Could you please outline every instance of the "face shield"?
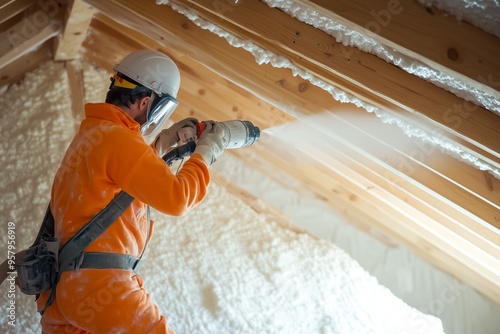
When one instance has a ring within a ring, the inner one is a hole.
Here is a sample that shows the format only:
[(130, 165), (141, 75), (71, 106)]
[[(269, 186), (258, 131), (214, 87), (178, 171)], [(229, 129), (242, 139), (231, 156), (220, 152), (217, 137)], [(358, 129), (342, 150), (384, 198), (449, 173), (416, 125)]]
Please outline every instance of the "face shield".
[(151, 99), (148, 107), (147, 118), (146, 122), (141, 126), (140, 130), (141, 134), (145, 137), (155, 136), (161, 131), (162, 127), (165, 122), (171, 115), (177, 106), (179, 102), (173, 97), (168, 94), (163, 94), (160, 98), (156, 93), (152, 92)]

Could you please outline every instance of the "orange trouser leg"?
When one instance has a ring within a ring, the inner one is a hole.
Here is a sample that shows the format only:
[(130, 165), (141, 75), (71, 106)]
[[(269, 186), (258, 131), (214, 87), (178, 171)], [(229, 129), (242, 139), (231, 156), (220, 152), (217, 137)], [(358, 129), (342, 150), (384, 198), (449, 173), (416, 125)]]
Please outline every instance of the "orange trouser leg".
[[(143, 281), (141, 277), (124, 270), (104, 270), (87, 269), (74, 272), (64, 273), (58, 285), (56, 297), (52, 306), (47, 309), (41, 321), (43, 333), (91, 333), (95, 334), (106, 333), (161, 333), (176, 334), (168, 325), (165, 317), (160, 315), (158, 307), (152, 302), (149, 294), (143, 287)], [(39, 300), (39, 309), (46, 299), (46, 293)]]

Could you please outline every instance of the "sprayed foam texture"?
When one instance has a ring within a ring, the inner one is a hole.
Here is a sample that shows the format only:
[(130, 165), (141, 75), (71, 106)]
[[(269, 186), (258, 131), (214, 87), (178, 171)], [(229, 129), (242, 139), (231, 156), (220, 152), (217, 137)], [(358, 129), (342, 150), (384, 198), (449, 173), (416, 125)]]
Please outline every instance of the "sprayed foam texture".
[(497, 0), (418, 0), (418, 2), (425, 6), (434, 6), (449, 13), (454, 16), (460, 21), (466, 21), (485, 31), (490, 33), (500, 38), (500, 2)]
[[(74, 130), (67, 73), (63, 63), (54, 63), (50, 62), (42, 65), (32, 72), (26, 74), (24, 81), (20, 84), (10, 86), (0, 97), (0, 124), (3, 138), (0, 142), (0, 158), (2, 167), (0, 171), (0, 223), (1, 233), (0, 247), (2, 251), (1, 262), (7, 257), (7, 223), (11, 221), (15, 222), (15, 251), (17, 252), (30, 246), (35, 237), (50, 199), (51, 184), (62, 157), (74, 134)], [(26, 296), (17, 291), (15, 299), (16, 311), (16, 328), (8, 326), (5, 310), (10, 300), (7, 297), (7, 282), (1, 285), (0, 303), (2, 307), (0, 321), (0, 333), (40, 333), (37, 314), (33, 296)]]

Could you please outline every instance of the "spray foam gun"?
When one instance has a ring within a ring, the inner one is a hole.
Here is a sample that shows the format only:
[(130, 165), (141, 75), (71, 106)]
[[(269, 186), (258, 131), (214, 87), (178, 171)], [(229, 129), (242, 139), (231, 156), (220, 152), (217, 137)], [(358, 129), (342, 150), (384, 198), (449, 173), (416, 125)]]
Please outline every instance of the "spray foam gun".
[[(248, 121), (233, 120), (231, 121), (217, 122), (223, 129), (224, 149), (238, 148), (251, 145), (260, 138), (260, 129)], [(207, 127), (206, 126), (205, 122), (199, 122), (196, 126), (196, 130), (190, 127), (184, 127), (177, 132), (180, 139), (180, 145), (166, 153), (162, 158), (170, 167), (172, 165), (173, 161), (182, 159), (186, 156), (192, 155), (196, 147), (196, 141)]]

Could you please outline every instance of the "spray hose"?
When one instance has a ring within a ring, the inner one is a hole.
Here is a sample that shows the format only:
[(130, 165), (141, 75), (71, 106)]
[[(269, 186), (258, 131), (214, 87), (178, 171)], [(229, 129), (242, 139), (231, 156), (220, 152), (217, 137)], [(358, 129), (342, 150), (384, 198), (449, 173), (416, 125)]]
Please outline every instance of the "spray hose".
[(162, 158), (169, 166), (173, 166), (172, 165), (174, 161), (183, 159), (184, 157), (189, 156), (193, 153), (196, 147), (196, 143), (193, 141), (191, 141), (175, 148), (166, 153)]

